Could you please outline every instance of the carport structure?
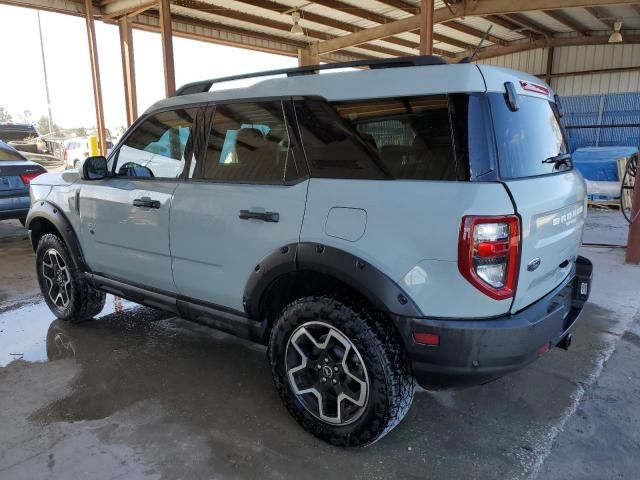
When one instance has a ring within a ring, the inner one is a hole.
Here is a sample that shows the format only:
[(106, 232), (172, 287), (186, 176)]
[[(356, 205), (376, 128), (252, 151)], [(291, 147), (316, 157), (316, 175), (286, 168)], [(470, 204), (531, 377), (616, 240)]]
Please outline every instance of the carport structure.
[[(554, 47), (606, 44), (615, 30), (617, 21), (621, 21), (622, 43), (640, 44), (640, 5), (626, 0), (530, 0), (523, 2), (507, 0), (104, 0), (0, 0), (3, 3), (86, 17), (93, 79), (97, 126), (102, 145), (106, 145), (99, 68), (94, 26), (95, 19), (119, 25), (128, 124), (137, 117), (136, 90), (132, 28), (161, 32), (166, 96), (171, 96), (176, 90), (172, 40), (172, 35), (288, 56), (297, 56), (300, 65), (312, 65), (317, 63), (394, 57), (432, 53), (445, 57), (450, 61), (458, 61), (467, 55), (485, 38), (475, 58), (482, 59), (533, 49), (547, 49), (547, 71), (538, 73), (548, 81), (553, 75), (553, 51)], [(215, 75), (215, 60), (211, 59), (213, 77)], [(561, 73), (565, 75), (586, 73), (581, 71)]]

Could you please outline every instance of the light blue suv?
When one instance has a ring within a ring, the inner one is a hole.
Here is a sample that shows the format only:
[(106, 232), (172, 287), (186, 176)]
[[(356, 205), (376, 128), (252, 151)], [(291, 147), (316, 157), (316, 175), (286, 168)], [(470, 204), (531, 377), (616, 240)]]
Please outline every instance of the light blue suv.
[[(571, 164), (557, 102), (549, 87), (525, 73), (471, 64), (449, 65), (437, 57), (414, 57), (278, 71), (281, 77), (264, 80), (248, 88), (210, 91), (220, 81), (210, 80), (184, 86), (174, 97), (156, 103), (133, 125), (108, 157), (87, 158), (81, 172), (43, 175), (31, 183), (31, 209), (28, 220), (42, 292), (53, 313), (63, 320), (80, 321), (101, 312), (105, 291), (266, 344), (275, 385), (289, 411), (304, 428), (332, 444), (348, 446), (372, 444), (398, 424), (410, 408), (416, 382), (426, 388), (444, 388), (485, 383), (524, 366), (557, 345), (568, 348), (572, 329), (590, 292), (591, 263), (578, 255), (585, 217), (585, 182)], [(318, 75), (318, 70), (348, 66), (369, 67), (355, 71)]]

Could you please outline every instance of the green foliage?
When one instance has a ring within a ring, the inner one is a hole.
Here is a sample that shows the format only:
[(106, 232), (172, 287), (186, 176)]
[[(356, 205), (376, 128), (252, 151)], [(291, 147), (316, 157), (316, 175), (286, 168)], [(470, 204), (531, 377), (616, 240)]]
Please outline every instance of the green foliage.
[(0, 122), (11, 122), (12, 120), (12, 116), (9, 112), (5, 107), (0, 106)]

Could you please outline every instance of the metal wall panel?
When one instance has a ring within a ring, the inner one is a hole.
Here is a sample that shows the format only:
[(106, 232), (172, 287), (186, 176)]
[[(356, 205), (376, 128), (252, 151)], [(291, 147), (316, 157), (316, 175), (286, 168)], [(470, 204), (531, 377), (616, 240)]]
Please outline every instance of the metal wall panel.
[(544, 72), (546, 68), (547, 54), (546, 49), (535, 49), (487, 59), (478, 61), (481, 64), (486, 64), (510, 68), (533, 74), (539, 74)]
[[(640, 44), (627, 44), (623, 45), (602, 45), (558, 47), (554, 48), (553, 70), (554, 74), (571, 72), (630, 67), (640, 67)], [(640, 69), (635, 71), (603, 73), (594, 73), (552, 78), (551, 85), (560, 96), (584, 95), (592, 95), (614, 93), (627, 93), (640, 92)], [(546, 49), (536, 49), (479, 61), (478, 63), (488, 64), (506, 67), (524, 71), (536, 75), (544, 75), (546, 69), (547, 53)]]
[(565, 126), (576, 126), (639, 125), (613, 128), (571, 128), (567, 130), (572, 151), (585, 146), (635, 146), (640, 145), (640, 93), (618, 93), (620, 94), (586, 95), (563, 97), (562, 101), (565, 114), (562, 120)]

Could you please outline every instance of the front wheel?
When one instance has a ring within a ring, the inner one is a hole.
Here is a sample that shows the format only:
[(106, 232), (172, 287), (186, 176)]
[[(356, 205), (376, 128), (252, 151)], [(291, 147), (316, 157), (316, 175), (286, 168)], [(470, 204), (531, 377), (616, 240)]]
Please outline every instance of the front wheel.
[(293, 302), (284, 309), (272, 329), (269, 346), (269, 356), (275, 385), (289, 412), (304, 428), (324, 441), (341, 446), (362, 446), (374, 443), (395, 427), (409, 411), (414, 392), (414, 382), (409, 361), (393, 326), (381, 315), (362, 306), (354, 306), (329, 297), (306, 297)]
[(55, 234), (46, 234), (40, 239), (36, 251), (36, 261), (37, 275), (40, 288), (46, 302), (52, 312), (60, 319), (66, 321), (79, 322), (90, 318), (101, 312), (105, 303), (105, 293), (90, 286), (82, 272), (77, 269), (64, 242)]

